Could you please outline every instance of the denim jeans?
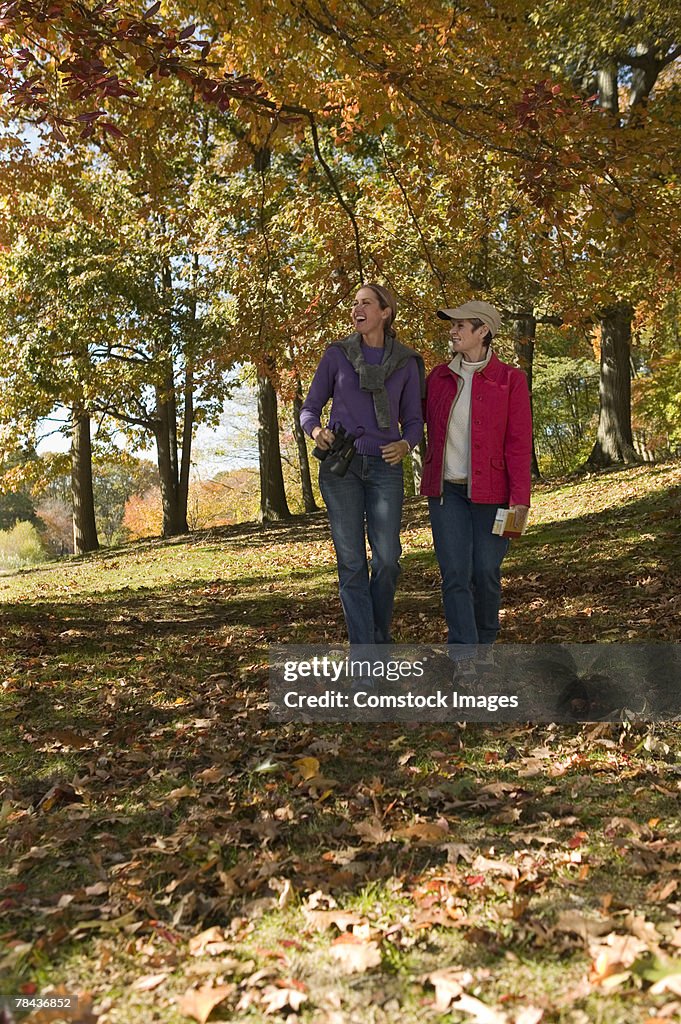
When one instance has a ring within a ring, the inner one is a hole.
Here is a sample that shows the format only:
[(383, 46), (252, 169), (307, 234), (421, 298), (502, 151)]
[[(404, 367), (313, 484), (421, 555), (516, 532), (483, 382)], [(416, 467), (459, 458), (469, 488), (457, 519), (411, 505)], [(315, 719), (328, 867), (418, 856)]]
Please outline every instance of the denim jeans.
[(498, 505), (474, 503), (468, 498), (466, 486), (445, 481), (443, 499), (429, 497), (429, 509), (435, 550), (442, 578), (442, 592), (449, 644), (494, 644), (499, 628), (499, 610), (501, 602), (501, 564), (508, 548), (509, 540), (491, 533)]
[[(321, 462), (319, 478), (320, 489), (327, 507), (337, 561), (340, 597), (351, 644), (382, 644), (392, 642), (390, 631), (395, 592), (400, 571), (399, 560), (401, 553), (400, 532), (403, 497), (403, 473), (401, 465), (391, 466), (379, 456), (367, 456), (356, 454), (342, 479), (329, 472), (326, 462)], [(366, 552), (365, 523), (371, 554), (369, 575)]]

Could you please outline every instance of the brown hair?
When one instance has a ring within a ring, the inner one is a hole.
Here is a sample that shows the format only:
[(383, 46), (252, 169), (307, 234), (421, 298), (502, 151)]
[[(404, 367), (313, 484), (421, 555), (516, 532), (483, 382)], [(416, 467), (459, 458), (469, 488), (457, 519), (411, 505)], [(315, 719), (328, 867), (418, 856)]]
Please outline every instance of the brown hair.
[(362, 286), (373, 291), (377, 297), (382, 310), (390, 309), (390, 316), (385, 325), (385, 331), (389, 333), (394, 334), (392, 326), (397, 314), (397, 302), (395, 297), (388, 289), (381, 285), (374, 283), (368, 283)]

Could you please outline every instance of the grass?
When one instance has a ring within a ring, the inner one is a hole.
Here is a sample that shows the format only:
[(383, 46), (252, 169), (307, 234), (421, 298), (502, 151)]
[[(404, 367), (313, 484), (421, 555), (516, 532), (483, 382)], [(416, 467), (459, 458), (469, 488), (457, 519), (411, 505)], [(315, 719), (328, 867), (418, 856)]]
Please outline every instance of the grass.
[[(218, 529), (172, 542), (146, 542), (0, 577), (2, 776), (0, 803), (0, 992), (42, 992), (55, 985), (92, 996), (99, 1024), (187, 1021), (178, 1001), (188, 989), (225, 983), (229, 990), (210, 1018), (250, 1022), (285, 1016), (305, 1022), (471, 1020), (473, 1003), (437, 1012), (431, 972), (452, 967), (467, 997), (481, 1000), (498, 1021), (516, 1024), (531, 1005), (547, 1024), (639, 1024), (679, 1012), (674, 988), (657, 991), (643, 975), (646, 950), (661, 965), (679, 960), (678, 914), (679, 796), (678, 726), (642, 731), (629, 726), (273, 725), (266, 711), (267, 644), (337, 641), (339, 613), (332, 546), (323, 513), (266, 529), (255, 525)], [(504, 641), (679, 641), (681, 470), (674, 462), (537, 489), (531, 529), (505, 561)], [(405, 643), (443, 641), (439, 588), (424, 504), (412, 498), (405, 507), (403, 574), (395, 614), (396, 634)], [(381, 963), (344, 975), (337, 956), (341, 932), (365, 955), (376, 947)], [(194, 953), (192, 939), (208, 928), (217, 928), (218, 951)], [(306, 780), (295, 765), (300, 758), (317, 758), (322, 781)], [(349, 916), (320, 926), (315, 911), (346, 912)], [(622, 969), (611, 951), (628, 936)]]

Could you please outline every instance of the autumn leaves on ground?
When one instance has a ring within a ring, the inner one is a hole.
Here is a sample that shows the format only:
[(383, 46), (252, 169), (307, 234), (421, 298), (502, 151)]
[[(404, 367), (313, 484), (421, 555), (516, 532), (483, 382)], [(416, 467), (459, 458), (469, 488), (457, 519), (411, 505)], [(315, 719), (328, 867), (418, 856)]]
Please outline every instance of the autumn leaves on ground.
[[(670, 1021), (681, 1016), (681, 914), (678, 726), (485, 726), (273, 726), (266, 711), (268, 643), (335, 640), (340, 616), (326, 518), (320, 514), (270, 529), (234, 527), (172, 543), (141, 543), (81, 560), (61, 561), (0, 580), (2, 611), (1, 987), (5, 994), (45, 994), (53, 987), (81, 997), (69, 1020), (94, 1022), (201, 1021), (409, 1022), (431, 1020), (508, 1024)], [(505, 641), (678, 641), (681, 471), (672, 461), (538, 491), (532, 529), (508, 557)], [(423, 503), (413, 498), (406, 507), (403, 571), (395, 629), (402, 642), (442, 641), (438, 586)], [(58, 1019), (33, 1011), (31, 1022)]]

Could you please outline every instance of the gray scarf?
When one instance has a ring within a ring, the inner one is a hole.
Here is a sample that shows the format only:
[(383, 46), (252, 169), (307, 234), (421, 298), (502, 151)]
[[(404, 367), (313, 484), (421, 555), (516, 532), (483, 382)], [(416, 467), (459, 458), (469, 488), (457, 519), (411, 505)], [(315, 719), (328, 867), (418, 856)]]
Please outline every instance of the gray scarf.
[(405, 365), (410, 358), (416, 358), (419, 374), (422, 399), (425, 394), (425, 369), (423, 360), (418, 353), (399, 342), (392, 333), (386, 333), (384, 357), (380, 365), (367, 364), (361, 349), (362, 336), (356, 332), (332, 344), (342, 350), (358, 375), (361, 390), (372, 393), (375, 413), (379, 429), (386, 430), (390, 428), (390, 411), (388, 395), (385, 386), (385, 381), (398, 369)]

